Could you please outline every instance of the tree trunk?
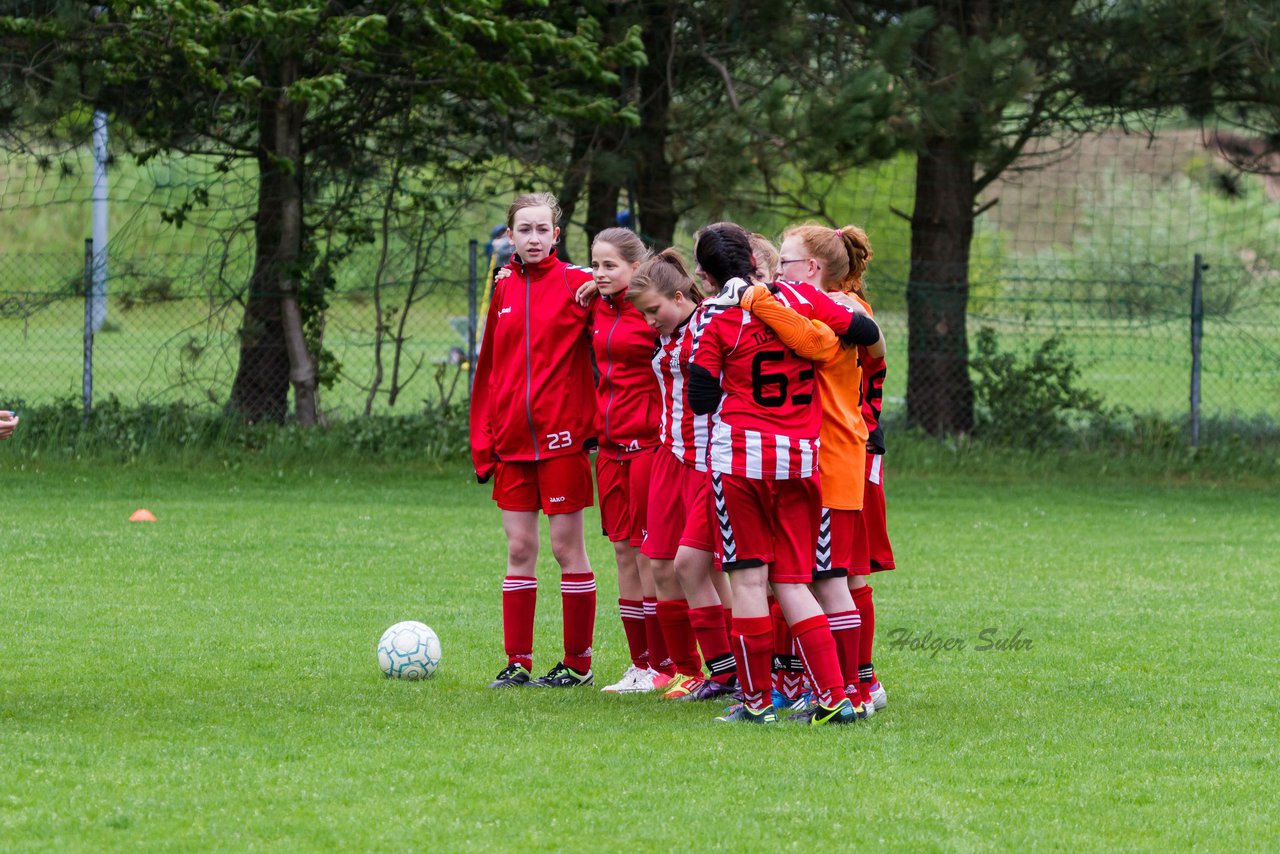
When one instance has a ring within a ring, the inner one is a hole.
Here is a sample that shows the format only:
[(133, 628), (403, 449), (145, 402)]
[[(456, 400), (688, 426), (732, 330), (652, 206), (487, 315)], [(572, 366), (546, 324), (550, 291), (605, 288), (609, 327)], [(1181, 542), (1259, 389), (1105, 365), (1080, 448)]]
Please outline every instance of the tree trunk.
[(597, 178), (594, 172), (588, 184), (588, 205), (586, 227), (588, 241), (593, 241), (599, 232), (617, 225), (618, 201), (621, 187), (609, 178)]
[(587, 185), (587, 214), (585, 226), (589, 245), (598, 233), (617, 224), (618, 200), (621, 189), (622, 171), (618, 153), (621, 143), (621, 133), (617, 126), (604, 126), (599, 129), (598, 141), (593, 154)]
[(672, 245), (677, 220), (670, 166), (667, 160), (666, 143), (670, 133), (669, 112), (672, 95), (668, 73), (668, 60), (674, 45), (674, 12), (669, 3), (656, 0), (646, 4), (642, 18), (648, 22), (642, 33), (642, 41), (648, 62), (638, 69), (640, 126), (634, 130), (634, 149), (637, 153), (636, 170), (636, 209), (639, 233), (658, 250)]
[(288, 389), (293, 384), (296, 416), (302, 425), (315, 425), (318, 415), (315, 366), (306, 344), (302, 314), (297, 301), (299, 264), (302, 246), (302, 128), (305, 106), (288, 102), (285, 89), (297, 76), (296, 65), (288, 61), (281, 63), (279, 85), (272, 88), (275, 97), (264, 98), (259, 107), (259, 190), (255, 229), (255, 256), (241, 336), (240, 359), (228, 406), (249, 421), (285, 421)]
[(911, 266), (907, 290), (908, 332), (907, 422), (935, 436), (970, 432), (973, 425), (973, 390), (968, 370), (968, 348), (966, 326), (969, 263), (974, 221), (974, 159), (943, 138), (929, 139), (917, 164), (914, 214), (911, 223)]
[(569, 164), (557, 200), (561, 209), (561, 218), (560, 222), (561, 234), (556, 246), (558, 257), (567, 263), (571, 263), (568, 248), (568, 233), (587, 174), (591, 157), (590, 148), (595, 128), (580, 124), (574, 128)]

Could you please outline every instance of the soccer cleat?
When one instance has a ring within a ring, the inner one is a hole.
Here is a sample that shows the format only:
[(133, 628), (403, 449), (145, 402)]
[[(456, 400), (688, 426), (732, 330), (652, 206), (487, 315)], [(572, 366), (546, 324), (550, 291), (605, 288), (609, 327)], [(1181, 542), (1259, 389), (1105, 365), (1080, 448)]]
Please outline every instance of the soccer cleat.
[(686, 676), (677, 683), (674, 679), (661, 698), (667, 700), (682, 700), (687, 699), (707, 681), (703, 676)]
[(729, 697), (736, 692), (736, 679), (732, 679), (727, 683), (721, 682), (711, 679), (705, 679), (695, 688), (683, 696), (674, 699), (689, 701), (701, 701), (724, 697)]
[(881, 710), (885, 708), (887, 704), (887, 700), (886, 691), (878, 680), (871, 685), (870, 693), (872, 704), (875, 710)]
[(760, 711), (753, 711), (745, 703), (733, 706), (723, 715), (716, 718), (716, 722), (740, 722), (756, 724), (775, 724), (778, 720), (775, 710), (771, 705)]
[(808, 708), (791, 716), (788, 721), (810, 725), (849, 724), (866, 717), (866, 713), (862, 704), (854, 705), (850, 699), (846, 697), (833, 707), (827, 707), (815, 702)]
[(663, 692), (661, 696), (664, 699), (674, 699), (674, 697), (668, 696), (677, 691), (677, 696), (682, 696), (686, 692), (682, 690), (685, 683), (691, 680), (700, 679), (700, 676), (692, 676), (678, 672), (668, 680), (663, 687)]
[(531, 674), (521, 665), (512, 661), (498, 675), (494, 681), (490, 683), (489, 688), (520, 687), (530, 683)]
[(634, 693), (645, 692), (654, 690), (654, 680), (655, 672), (647, 668), (641, 668), (631, 663), (619, 681), (603, 688), (602, 692), (615, 693)]
[(653, 682), (653, 688), (658, 691), (662, 691), (669, 687), (675, 676), (666, 674), (659, 671), (654, 671)]
[(593, 678), (591, 671), (581, 674), (573, 670), (562, 662), (556, 665), (544, 676), (533, 680), (528, 684), (532, 687), (573, 687), (592, 684)]
[(869, 717), (875, 713), (875, 708), (871, 701), (869, 692), (863, 692), (859, 683), (845, 686), (845, 691), (846, 695), (854, 705), (856, 709), (860, 702), (864, 709), (866, 717)]
[(798, 698), (789, 698), (780, 692), (775, 690), (772, 695), (773, 704), (779, 713), (793, 713), (803, 711), (813, 703), (812, 693), (806, 689)]

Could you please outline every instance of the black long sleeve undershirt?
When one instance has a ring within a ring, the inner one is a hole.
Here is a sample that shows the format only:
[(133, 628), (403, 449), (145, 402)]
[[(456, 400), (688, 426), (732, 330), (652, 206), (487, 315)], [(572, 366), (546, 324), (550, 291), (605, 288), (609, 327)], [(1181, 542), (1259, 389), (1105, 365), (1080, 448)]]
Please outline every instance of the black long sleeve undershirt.
[(869, 346), (875, 344), (881, 337), (880, 329), (874, 320), (864, 315), (855, 314), (852, 319), (846, 332), (839, 336), (844, 343), (850, 346)]
[(720, 404), (723, 392), (720, 382), (710, 374), (708, 370), (699, 365), (692, 364), (689, 370), (689, 379), (687, 393), (690, 406), (696, 415), (704, 415), (714, 412)]

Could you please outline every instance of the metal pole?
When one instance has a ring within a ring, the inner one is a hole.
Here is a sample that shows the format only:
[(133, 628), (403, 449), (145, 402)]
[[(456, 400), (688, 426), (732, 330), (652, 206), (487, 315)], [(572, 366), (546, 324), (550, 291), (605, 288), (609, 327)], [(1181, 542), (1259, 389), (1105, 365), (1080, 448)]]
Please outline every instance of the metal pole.
[(469, 390), (473, 387), (477, 354), (478, 308), (478, 240), (472, 238), (469, 242), (468, 316), (468, 341), (467, 354), (469, 377)]
[(94, 164), (92, 195), (92, 238), (96, 252), (93, 268), (93, 288), (95, 295), (93, 323), (93, 331), (100, 331), (107, 317), (107, 258), (109, 245), (108, 232), (108, 179), (107, 172), (108, 150), (108, 130), (106, 113), (99, 111), (93, 114), (93, 142)]
[(85, 240), (84, 271), (85, 304), (84, 313), (83, 354), (82, 400), (83, 418), (87, 424), (91, 414), (92, 406), (94, 319), (94, 307), (96, 303), (93, 284), (94, 260), (94, 243), (91, 238)]
[(1191, 366), (1190, 389), (1190, 443), (1192, 447), (1198, 447), (1200, 436), (1201, 396), (1201, 355), (1204, 317), (1202, 292), (1203, 280), (1203, 271), (1208, 269), (1208, 265), (1203, 263), (1201, 254), (1194, 255), (1194, 264), (1191, 309)]

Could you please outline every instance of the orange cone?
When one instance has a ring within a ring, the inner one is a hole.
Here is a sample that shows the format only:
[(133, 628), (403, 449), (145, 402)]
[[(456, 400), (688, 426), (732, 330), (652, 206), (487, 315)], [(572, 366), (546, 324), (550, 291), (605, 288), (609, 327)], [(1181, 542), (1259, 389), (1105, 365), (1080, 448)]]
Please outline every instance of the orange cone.
[(157, 520), (154, 514), (152, 514), (148, 509), (143, 508), (135, 511), (130, 517), (129, 521), (134, 522), (156, 522)]

